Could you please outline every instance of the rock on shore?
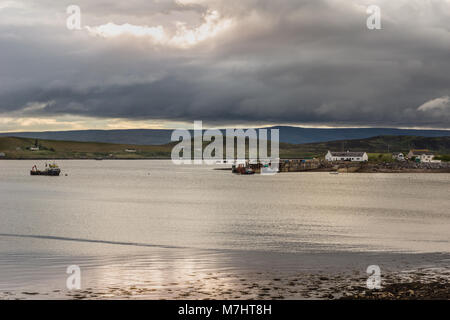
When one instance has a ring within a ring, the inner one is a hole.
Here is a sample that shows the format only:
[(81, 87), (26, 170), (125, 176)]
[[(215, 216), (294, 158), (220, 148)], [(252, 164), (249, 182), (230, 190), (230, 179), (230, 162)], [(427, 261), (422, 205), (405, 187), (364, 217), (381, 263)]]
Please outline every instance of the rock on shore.
[(378, 290), (373, 290), (369, 291), (365, 289), (360, 288), (359, 292), (343, 297), (343, 300), (450, 300), (450, 287), (447, 281), (437, 281), (429, 283), (424, 283), (417, 281), (414, 282), (390, 284), (383, 288)]
[(320, 171), (327, 171), (350, 172), (373, 173), (379, 172), (380, 173), (450, 173), (450, 162), (432, 163), (418, 163), (410, 161), (405, 161), (403, 162), (384, 162), (380, 163), (370, 162), (358, 163), (354, 162), (350, 162), (328, 163), (330, 164), (323, 163)]

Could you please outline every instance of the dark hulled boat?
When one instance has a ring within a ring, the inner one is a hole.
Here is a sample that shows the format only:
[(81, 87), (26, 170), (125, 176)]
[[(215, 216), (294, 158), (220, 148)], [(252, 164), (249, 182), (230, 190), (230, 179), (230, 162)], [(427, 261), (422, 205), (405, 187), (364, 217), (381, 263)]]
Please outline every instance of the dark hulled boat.
[(242, 165), (237, 165), (239, 166), (233, 165), (232, 168), (232, 172), (237, 174), (246, 175), (252, 175), (256, 173), (253, 169), (246, 167)]
[(50, 164), (46, 169), (42, 171), (37, 169), (36, 165), (34, 166), (30, 172), (31, 175), (35, 175), (52, 176), (59, 176), (61, 172), (60, 168), (59, 167), (55, 162), (54, 164)]

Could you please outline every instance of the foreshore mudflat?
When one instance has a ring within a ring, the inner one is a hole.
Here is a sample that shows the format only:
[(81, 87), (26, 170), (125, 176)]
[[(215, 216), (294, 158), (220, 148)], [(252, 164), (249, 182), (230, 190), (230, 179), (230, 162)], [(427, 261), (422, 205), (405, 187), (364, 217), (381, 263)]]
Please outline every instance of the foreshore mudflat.
[[(450, 299), (450, 269), (447, 255), (435, 254), (352, 253), (346, 252), (334, 253), (276, 254), (257, 252), (204, 252), (188, 259), (181, 258), (164, 265), (155, 265), (156, 261), (149, 256), (122, 257), (101, 261), (93, 259), (84, 260), (81, 267), (84, 272), (83, 285), (80, 290), (69, 291), (63, 286), (41, 285), (5, 290), (0, 290), (0, 299), (196, 299), (261, 299), (265, 300), (280, 299), (333, 299)], [(370, 276), (366, 271), (368, 264), (377, 263), (381, 266), (381, 289), (370, 289), (367, 285), (367, 281)]]

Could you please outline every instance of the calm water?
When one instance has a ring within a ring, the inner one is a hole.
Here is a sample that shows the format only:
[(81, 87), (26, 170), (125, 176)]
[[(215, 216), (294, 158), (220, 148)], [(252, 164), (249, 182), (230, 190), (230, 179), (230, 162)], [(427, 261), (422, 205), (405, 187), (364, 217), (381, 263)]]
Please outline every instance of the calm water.
[[(31, 177), (28, 172), (35, 163), (42, 168), (44, 161), (0, 161), (0, 270), (9, 276), (0, 279), (0, 287), (32, 280), (36, 275), (36, 266), (46, 265), (50, 259), (53, 265), (63, 265), (69, 257), (75, 257), (93, 265), (100, 259), (112, 261), (118, 257), (136, 255), (151, 251), (158, 263), (153, 265), (154, 271), (178, 263), (203, 261), (203, 268), (214, 268), (214, 259), (209, 255), (227, 251), (266, 252), (272, 254), (296, 254), (337, 251), (366, 252), (450, 253), (450, 174), (351, 174), (331, 175), (327, 173), (284, 173), (273, 176), (239, 176), (210, 167), (194, 166), (175, 166), (169, 161), (59, 161), (64, 173), (59, 177)], [(202, 259), (201, 250), (207, 250), (209, 259)]]

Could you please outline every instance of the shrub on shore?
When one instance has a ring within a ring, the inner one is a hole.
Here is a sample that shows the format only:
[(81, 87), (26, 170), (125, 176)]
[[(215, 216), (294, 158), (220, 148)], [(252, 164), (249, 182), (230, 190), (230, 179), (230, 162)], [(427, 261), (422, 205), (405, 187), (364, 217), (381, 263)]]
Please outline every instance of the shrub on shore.
[(440, 160), (444, 162), (450, 162), (450, 155), (439, 155), (435, 157), (436, 160)]

